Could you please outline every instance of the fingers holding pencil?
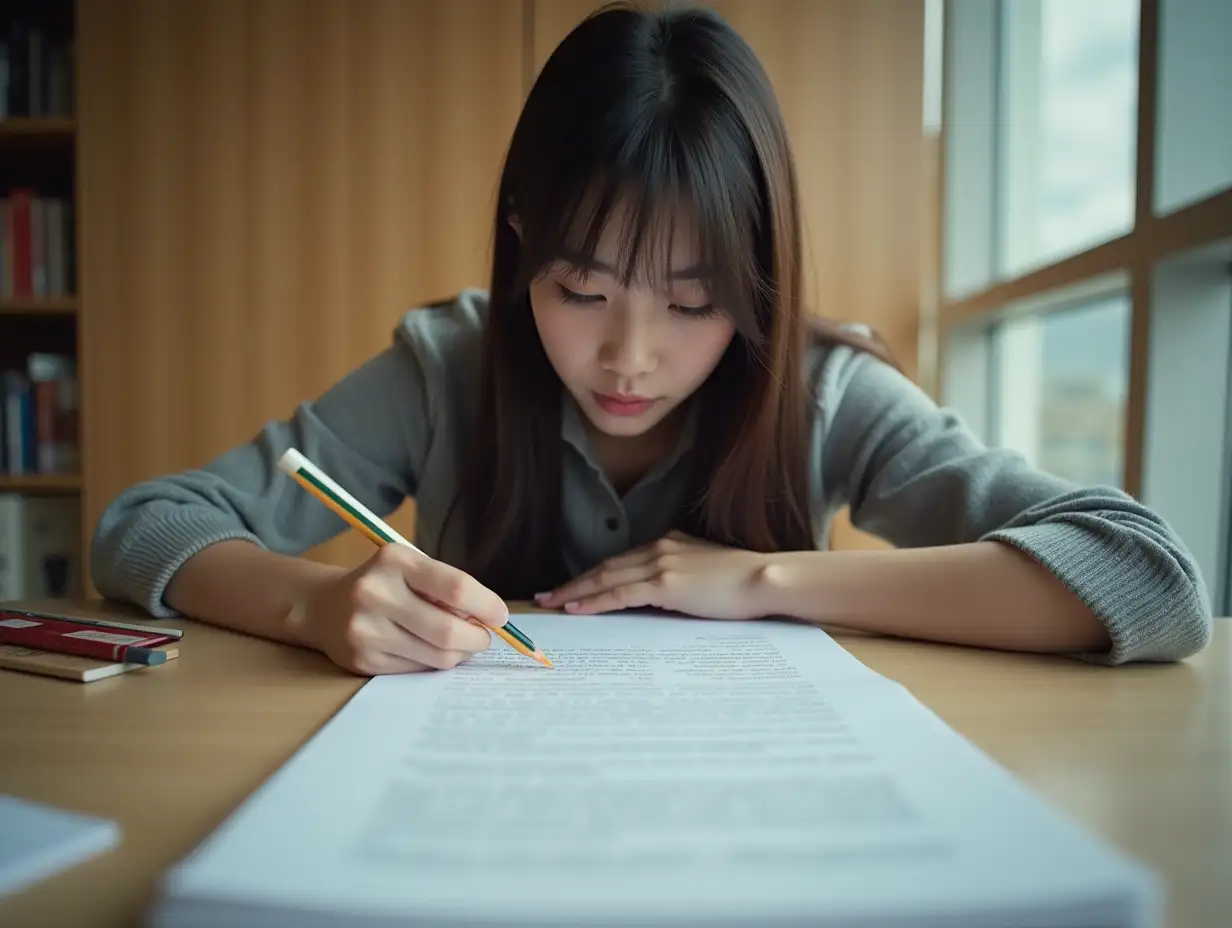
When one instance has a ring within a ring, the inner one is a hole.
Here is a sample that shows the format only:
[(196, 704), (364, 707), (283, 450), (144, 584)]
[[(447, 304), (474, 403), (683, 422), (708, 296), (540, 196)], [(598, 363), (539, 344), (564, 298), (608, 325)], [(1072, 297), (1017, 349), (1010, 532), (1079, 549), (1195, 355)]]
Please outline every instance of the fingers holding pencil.
[(415, 550), (396, 545), (389, 545), (377, 552), (375, 560), (401, 573), (409, 589), (429, 607), (413, 615), (414, 627), (407, 630), (443, 649), (479, 651), (491, 642), (490, 629), (503, 627), (508, 622), (508, 612), (502, 601), (466, 573), (442, 562), (436, 561)]
[[(365, 535), (380, 548), (390, 547), (417, 556), (410, 563), (421, 572), (446, 568), (439, 585), (446, 595), (442, 596), (417, 588), (423, 581), (404, 576), (408, 590), (413, 590), (417, 596), (471, 623), (489, 628), (520, 653), (547, 667), (555, 666), (529, 637), (508, 620), (508, 612), (502, 600), (465, 573), (426, 556), (313, 464), (298, 449), (290, 448), (282, 455), (278, 465), (308, 492)], [(487, 598), (478, 611), (471, 610), (464, 601), (481, 595)], [(394, 553), (380, 556), (397, 559), (401, 556)]]
[(389, 545), (382, 549), (380, 555), (401, 566), (408, 585), (420, 595), (461, 618), (473, 617), (493, 629), (505, 626), (509, 619), (507, 607), (501, 598), (466, 572), (447, 563), (433, 559), (417, 550), (397, 545)]
[[(502, 599), (466, 572), (443, 562), (435, 560), (413, 548), (394, 544), (386, 546), (378, 556), (400, 565), (408, 587), (417, 595), (440, 610), (439, 616), (455, 618), (455, 622), (444, 622), (429, 631), (443, 641), (454, 640), (463, 635), (457, 623), (495, 633), (517, 651), (547, 667), (554, 666), (544, 653), (526, 636), (510, 622), (507, 607)], [(424, 635), (426, 631), (421, 627), (416, 633)]]
[(319, 588), (304, 603), (302, 613), (295, 620), (301, 640), (326, 654), (337, 664), (356, 673), (371, 675), (452, 668), (491, 646), (490, 634), (438, 607), (413, 591), (405, 576), (407, 552), (380, 550), (361, 566)]

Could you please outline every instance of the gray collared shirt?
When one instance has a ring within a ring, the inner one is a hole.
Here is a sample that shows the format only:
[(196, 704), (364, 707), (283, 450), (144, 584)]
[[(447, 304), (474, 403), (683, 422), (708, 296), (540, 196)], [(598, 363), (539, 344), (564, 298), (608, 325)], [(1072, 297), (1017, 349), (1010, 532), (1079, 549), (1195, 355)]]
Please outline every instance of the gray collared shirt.
[[(993, 540), (1014, 546), (1053, 573), (1088, 604), (1106, 625), (1114, 646), (1108, 654), (1080, 656), (1105, 663), (1183, 658), (1206, 645), (1212, 632), (1209, 595), (1191, 554), (1159, 516), (1114, 487), (1078, 487), (1033, 468), (1018, 453), (985, 447), (953, 413), (938, 406), (907, 378), (873, 357), (842, 346), (813, 347), (809, 362), (815, 400), (809, 457), (816, 546), (824, 549), (832, 515), (847, 504), (854, 524), (903, 548)], [(430, 555), (458, 564), (464, 555), (441, 541), (441, 529), (474, 423), (480, 340), (488, 311), (486, 293), (470, 289), (447, 303), (410, 311), (401, 319), (391, 345), (289, 416), (266, 424), (258, 436), (192, 471), (170, 474), (132, 486), (110, 503), (96, 527), (91, 553), (92, 580), (103, 595), (139, 604), (155, 616), (173, 615), (162, 594), (181, 564), (204, 547), (225, 539), (245, 539), (281, 553), (297, 555), (345, 530), (344, 523), (277, 469), (286, 448), (296, 447), (373, 511), (387, 516), (411, 496), (416, 500), (415, 543)], [(661, 536), (673, 527), (686, 491), (695, 418), (670, 456), (621, 497), (592, 456), (576, 407), (566, 400), (561, 433), (564, 562), (575, 575), (607, 558)]]
[(698, 425), (697, 407), (690, 405), (684, 426), (672, 452), (659, 462), (622, 496), (604, 473), (592, 450), (579, 408), (567, 392), (562, 401), (562, 440), (564, 447), (563, 473), (565, 537), (574, 540), (564, 553), (566, 569), (574, 576), (607, 559), (660, 538), (672, 530), (685, 503), (691, 471), (693, 443)]

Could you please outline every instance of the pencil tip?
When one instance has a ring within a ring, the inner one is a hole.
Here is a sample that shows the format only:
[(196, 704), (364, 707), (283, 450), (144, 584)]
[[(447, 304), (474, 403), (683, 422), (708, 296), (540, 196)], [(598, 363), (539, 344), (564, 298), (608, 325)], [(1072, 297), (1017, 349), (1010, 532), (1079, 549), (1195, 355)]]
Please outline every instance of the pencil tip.
[(533, 656), (541, 663), (550, 668), (554, 668), (553, 664), (540, 650), (536, 650)]

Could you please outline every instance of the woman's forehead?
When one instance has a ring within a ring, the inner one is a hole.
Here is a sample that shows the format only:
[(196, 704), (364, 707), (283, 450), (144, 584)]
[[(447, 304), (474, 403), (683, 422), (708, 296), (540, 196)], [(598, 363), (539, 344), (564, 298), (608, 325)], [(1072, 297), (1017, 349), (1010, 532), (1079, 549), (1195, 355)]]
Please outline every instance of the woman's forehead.
[(657, 281), (693, 279), (709, 276), (703, 256), (693, 209), (674, 198), (652, 203), (624, 195), (614, 201), (604, 216), (598, 213), (599, 204), (595, 198), (583, 203), (575, 212), (557, 256), (582, 269), (630, 277), (651, 278)]

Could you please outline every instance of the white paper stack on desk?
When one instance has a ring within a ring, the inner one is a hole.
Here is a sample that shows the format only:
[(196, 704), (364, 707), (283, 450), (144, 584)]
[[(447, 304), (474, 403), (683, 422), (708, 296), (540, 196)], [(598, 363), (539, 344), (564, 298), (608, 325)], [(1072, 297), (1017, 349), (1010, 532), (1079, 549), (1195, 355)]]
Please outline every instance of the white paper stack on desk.
[(491, 651), (450, 672), (375, 678), (206, 842), (168, 875), (154, 918), (157, 925), (554, 925), (945, 926), (1144, 926), (1158, 924), (1163, 904), (1156, 876), (1082, 830), (1028, 791), (895, 683), (867, 669), (818, 628), (775, 622), (731, 623), (632, 615), (589, 617), (526, 615), (516, 621), (553, 658), (555, 671), (533, 664), (497, 642)]

